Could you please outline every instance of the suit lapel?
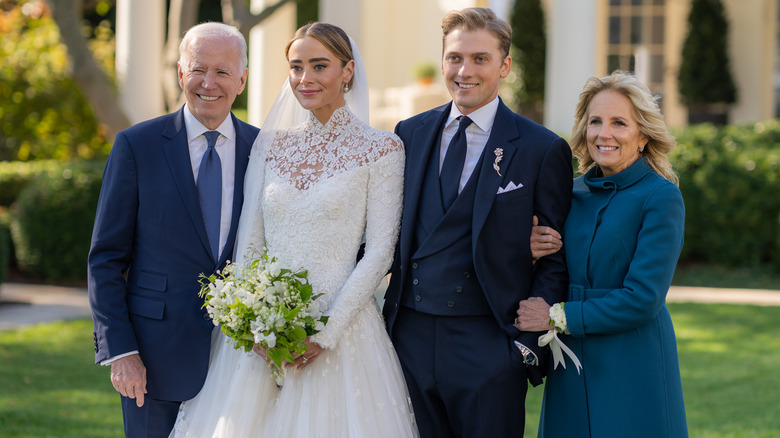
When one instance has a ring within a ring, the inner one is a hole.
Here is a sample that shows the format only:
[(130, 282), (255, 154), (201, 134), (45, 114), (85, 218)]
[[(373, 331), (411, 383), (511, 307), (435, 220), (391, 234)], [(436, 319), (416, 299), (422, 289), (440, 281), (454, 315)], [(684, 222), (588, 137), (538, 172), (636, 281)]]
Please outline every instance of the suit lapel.
[(190, 158), (187, 135), (182, 106), (171, 118), (161, 134), (169, 141), (163, 147), (163, 151), (183, 202), (198, 235), (207, 253), (211, 253), (205, 226), (201, 211)]
[[(449, 114), (451, 103), (433, 110), (432, 110), (415, 131), (410, 141), (414, 148), (407, 148), (405, 190), (400, 239), (401, 257), (401, 263), (406, 265), (411, 255), (412, 243), (419, 210), (419, 205), (427, 168), (432, 157), (432, 148), (439, 145), (439, 134), (442, 123)], [(443, 215), (443, 208), (439, 202), (437, 207), (442, 208)]]
[[(491, 207), (496, 197), (497, 191), (510, 164), (517, 151), (517, 144), (513, 141), (520, 137), (511, 110), (500, 101), (499, 106), (490, 136), (485, 147), (485, 156), (480, 171), (475, 200), (472, 227), (473, 238), (475, 243), (486, 220)], [(499, 173), (492, 167), (496, 161), (496, 151), (500, 147), (504, 154), (499, 164)]]

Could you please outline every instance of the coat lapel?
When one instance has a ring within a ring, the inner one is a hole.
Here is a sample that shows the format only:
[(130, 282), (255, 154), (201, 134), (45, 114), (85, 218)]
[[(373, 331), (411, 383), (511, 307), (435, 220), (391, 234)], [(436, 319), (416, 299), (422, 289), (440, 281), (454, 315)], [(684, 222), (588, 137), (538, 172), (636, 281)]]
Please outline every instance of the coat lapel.
[[(485, 147), (485, 156), (480, 171), (475, 200), (472, 227), (473, 238), (475, 243), (486, 220), (504, 176), (517, 150), (517, 145), (513, 141), (521, 136), (513, 119), (511, 110), (500, 101), (498, 109), (491, 134)], [(493, 167), (496, 160), (496, 151), (500, 147), (503, 151), (503, 156), (499, 164), (499, 173)]]
[(186, 129), (182, 107), (169, 120), (161, 135), (169, 140), (163, 147), (163, 151), (183, 202), (206, 253), (211, 253), (205, 226), (201, 212), (196, 186), (192, 170)]

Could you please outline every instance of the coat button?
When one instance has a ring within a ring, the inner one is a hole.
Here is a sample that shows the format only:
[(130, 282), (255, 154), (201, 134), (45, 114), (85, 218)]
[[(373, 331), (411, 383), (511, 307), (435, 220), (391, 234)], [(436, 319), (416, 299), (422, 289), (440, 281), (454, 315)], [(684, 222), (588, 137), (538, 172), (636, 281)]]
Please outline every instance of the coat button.
[(463, 289), (461, 286), (457, 286), (456, 288), (456, 292), (458, 293), (462, 293)]
[(412, 264), (412, 268), (415, 269), (417, 269), (419, 265), (417, 265), (419, 264), (415, 262)]
[(206, 312), (207, 313), (203, 313), (203, 319), (207, 321), (210, 321), (211, 319), (208, 313)]
[(453, 308), (455, 305), (456, 304), (452, 301), (448, 301), (447, 305), (449, 308)]
[(470, 272), (469, 273), (468, 271), (464, 273), (464, 277), (466, 278), (470, 278), (471, 275)]
[(413, 281), (413, 285), (415, 285), (415, 286), (419, 284), (419, 280), (418, 279), (414, 279)]
[(422, 301), (422, 297), (420, 295), (416, 295), (415, 297), (415, 301), (419, 302)]

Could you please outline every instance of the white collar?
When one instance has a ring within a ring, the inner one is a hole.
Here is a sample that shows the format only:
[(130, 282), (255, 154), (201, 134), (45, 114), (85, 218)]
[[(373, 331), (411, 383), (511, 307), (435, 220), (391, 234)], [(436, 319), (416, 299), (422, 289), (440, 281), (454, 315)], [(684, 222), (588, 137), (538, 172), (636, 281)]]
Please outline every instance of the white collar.
[[(184, 120), (188, 138), (188, 142), (190, 142), (197, 137), (203, 134), (209, 130), (193, 115), (191, 111), (185, 103), (184, 108)], [(229, 114), (218, 127), (216, 130), (223, 136), (232, 141), (235, 139), (235, 127), (232, 121), (232, 117)]]
[[(486, 133), (490, 133), (497, 113), (499, 101), (498, 96), (495, 99), (478, 109), (469, 114), (468, 116), (476, 126)], [(449, 126), (457, 117), (463, 115), (455, 103), (453, 102), (451, 106), (451, 110), (445, 126)]]

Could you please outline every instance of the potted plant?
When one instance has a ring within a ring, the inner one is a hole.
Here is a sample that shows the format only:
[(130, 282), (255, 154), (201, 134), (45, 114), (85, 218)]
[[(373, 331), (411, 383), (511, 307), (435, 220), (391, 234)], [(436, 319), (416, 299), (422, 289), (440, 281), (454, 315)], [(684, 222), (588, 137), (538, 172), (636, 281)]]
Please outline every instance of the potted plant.
[(429, 62), (423, 62), (416, 64), (413, 71), (414, 77), (419, 84), (424, 85), (428, 85), (432, 84), (437, 73), (437, 68), (433, 63)]

